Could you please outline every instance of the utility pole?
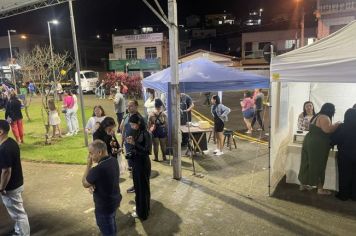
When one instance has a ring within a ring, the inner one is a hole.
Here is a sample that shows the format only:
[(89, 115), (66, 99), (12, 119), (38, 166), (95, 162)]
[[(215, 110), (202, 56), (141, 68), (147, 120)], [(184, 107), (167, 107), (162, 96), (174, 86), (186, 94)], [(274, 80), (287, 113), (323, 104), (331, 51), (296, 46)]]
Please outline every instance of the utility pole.
[(178, 63), (178, 31), (177, 8), (177, 0), (168, 0), (168, 18), (165, 14), (157, 0), (154, 1), (158, 9), (158, 11), (146, 0), (142, 0), (147, 6), (169, 29), (169, 47), (171, 74), (171, 107), (172, 114), (168, 114), (172, 116), (172, 126), (171, 132), (173, 151), (173, 178), (179, 180), (180, 180), (182, 176), (181, 167), (181, 149), (179, 137), (180, 129), (180, 97), (179, 86)]
[(74, 52), (75, 56), (76, 66), (76, 70), (78, 81), (79, 94), (80, 98), (80, 103), (82, 118), (82, 120), (84, 135), (85, 146), (88, 146), (88, 136), (86, 131), (85, 133), (85, 127), (86, 121), (84, 109), (84, 102), (82, 89), (81, 85), (80, 70), (79, 57), (77, 41), (76, 35), (75, 24), (74, 15), (73, 11), (72, 0), (69, 0), (69, 6), (70, 16), (71, 26), (73, 41)]
[(8, 30), (8, 36), (10, 52), (10, 61), (9, 66), (11, 71), (13, 83), (14, 83), (14, 87), (15, 91), (17, 91), (17, 87), (16, 78), (13, 62), (12, 46), (11, 39), (11, 33), (16, 33), (16, 30)]
[(300, 21), (301, 29), (301, 47), (305, 46), (305, 14), (304, 5), (304, 1), (302, 0), (301, 5), (301, 23)]

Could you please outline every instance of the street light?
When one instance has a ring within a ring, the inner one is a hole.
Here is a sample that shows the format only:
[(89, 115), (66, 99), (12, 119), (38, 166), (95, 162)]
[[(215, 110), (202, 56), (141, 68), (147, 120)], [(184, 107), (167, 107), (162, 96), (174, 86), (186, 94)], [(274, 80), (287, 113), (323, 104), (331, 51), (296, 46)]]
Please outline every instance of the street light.
[(11, 33), (16, 33), (16, 30), (11, 29), (9, 30), (8, 31), (9, 46), (10, 50), (10, 61), (9, 65), (12, 75), (12, 77), (14, 85), (15, 91), (17, 91), (17, 87), (16, 82), (15, 74), (12, 63), (13, 61), (12, 49), (11, 38)]
[[(52, 67), (54, 62), (53, 57), (53, 51), (51, 35), (51, 29), (50, 25), (52, 24), (57, 25), (59, 24), (59, 21), (55, 19), (54, 20), (48, 21), (47, 21), (49, 37), (50, 47), (50, 51), (51, 59)], [(56, 98), (56, 89), (55, 89), (57, 85), (55, 73), (54, 67), (51, 69), (53, 69), (53, 73), (54, 89), (54, 98)]]
[[(301, 30), (300, 43), (300, 47), (303, 47), (305, 44), (305, 17), (304, 4), (304, 0), (295, 0), (297, 4), (298, 7), (298, 12), (301, 12), (301, 20), (298, 16), (298, 27), (299, 29), (299, 23), (300, 25)], [(300, 10), (299, 8), (300, 6), (301, 8)], [(300, 20), (300, 22), (299, 21)]]

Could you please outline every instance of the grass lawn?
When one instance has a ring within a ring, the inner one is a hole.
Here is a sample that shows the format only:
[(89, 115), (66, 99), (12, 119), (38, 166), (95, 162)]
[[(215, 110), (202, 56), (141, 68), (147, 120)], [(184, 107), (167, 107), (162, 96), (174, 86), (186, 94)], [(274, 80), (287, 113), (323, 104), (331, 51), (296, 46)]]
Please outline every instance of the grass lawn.
[[(25, 143), (20, 146), (21, 150), (21, 158), (24, 160), (42, 161), (49, 162), (73, 164), (86, 164), (87, 149), (84, 144), (84, 135), (82, 129), (82, 120), (80, 110), (78, 112), (78, 118), (80, 125), (81, 131), (77, 136), (58, 138), (52, 141), (52, 145), (45, 145), (44, 142), (45, 128), (42, 120), (40, 98), (36, 97), (32, 102), (29, 108), (29, 112), (31, 121), (28, 121), (23, 110), (24, 120), (23, 118), (25, 134), (24, 141)], [(115, 117), (113, 113), (112, 101), (108, 100), (97, 100), (92, 96), (85, 95), (84, 97), (86, 120), (91, 116), (94, 105), (100, 103), (104, 108), (109, 116)], [(61, 129), (65, 135), (67, 126), (65, 121), (64, 114), (60, 114), (61, 118)], [(4, 111), (0, 111), (0, 116), (2, 120), (4, 117)], [(89, 142), (91, 142), (91, 136), (88, 136)], [(11, 130), (9, 135), (13, 137)]]

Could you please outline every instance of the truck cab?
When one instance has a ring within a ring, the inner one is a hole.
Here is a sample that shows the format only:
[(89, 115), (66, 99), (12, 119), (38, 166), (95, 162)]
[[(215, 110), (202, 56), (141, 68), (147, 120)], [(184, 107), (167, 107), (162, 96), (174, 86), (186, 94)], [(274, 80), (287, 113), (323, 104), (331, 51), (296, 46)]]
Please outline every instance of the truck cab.
[[(99, 78), (99, 73), (91, 70), (82, 70), (84, 71), (80, 71), (80, 73), (81, 85), (83, 93), (94, 92), (95, 92), (96, 86), (96, 84)], [(77, 86), (79, 85), (78, 82), (78, 77), (76, 72), (75, 75), (75, 82)]]

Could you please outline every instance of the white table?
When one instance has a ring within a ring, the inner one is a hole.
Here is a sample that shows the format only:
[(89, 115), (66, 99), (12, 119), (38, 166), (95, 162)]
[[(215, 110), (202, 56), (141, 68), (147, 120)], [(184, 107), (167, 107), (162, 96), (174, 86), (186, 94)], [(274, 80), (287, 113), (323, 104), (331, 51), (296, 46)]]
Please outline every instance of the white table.
[[(286, 160), (285, 168), (286, 178), (286, 182), (289, 183), (300, 184), (298, 177), (301, 160), (301, 155), (302, 145), (300, 144), (292, 143), (288, 145), (288, 150)], [(325, 176), (324, 188), (326, 189), (338, 191), (338, 172), (336, 156), (337, 151), (330, 150), (329, 156), (326, 169)]]

